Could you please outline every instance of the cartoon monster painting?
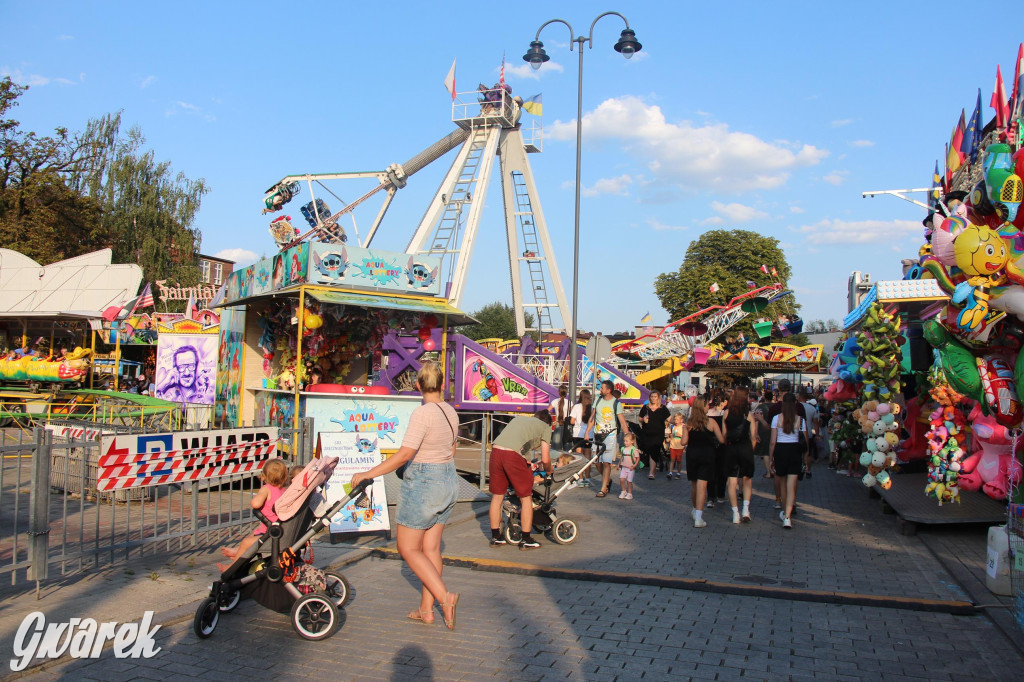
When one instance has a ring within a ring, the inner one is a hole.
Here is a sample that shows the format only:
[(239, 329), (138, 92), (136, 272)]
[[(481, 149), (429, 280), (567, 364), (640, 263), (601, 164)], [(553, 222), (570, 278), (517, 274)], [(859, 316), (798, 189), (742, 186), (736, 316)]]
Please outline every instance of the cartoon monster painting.
[(315, 249), (313, 253), (313, 262), (316, 269), (321, 275), (329, 281), (334, 282), (340, 281), (344, 278), (346, 270), (350, 263), (348, 257), (347, 249), (343, 246), (341, 251), (328, 251), (324, 253), (322, 257)]
[(480, 379), (472, 387), (471, 392), (474, 398), (479, 401), (489, 401), (498, 399), (499, 385), (497, 380), (483, 361), (477, 360), (472, 367), (472, 371), (479, 375)]
[(413, 257), (410, 257), (405, 272), (410, 287), (424, 289), (430, 287), (435, 281), (440, 267), (436, 267), (431, 270), (426, 265), (414, 262)]

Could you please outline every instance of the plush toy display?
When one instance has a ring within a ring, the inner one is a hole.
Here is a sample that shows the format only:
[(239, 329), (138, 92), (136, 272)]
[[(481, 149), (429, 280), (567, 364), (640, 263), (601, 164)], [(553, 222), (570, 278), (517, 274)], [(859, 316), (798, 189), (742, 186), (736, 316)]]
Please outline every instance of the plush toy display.
[(1014, 446), (1017, 440), (1010, 431), (993, 417), (985, 416), (981, 411), (980, 406), (976, 406), (969, 415), (972, 426), (974, 448), (972, 455), (963, 460), (959, 479), (961, 489), (969, 491), (975, 491), (980, 489), (991, 498), (998, 500), (1006, 499), (1010, 488), (1018, 484), (1021, 480), (1022, 468), (1020, 462), (1014, 457)]

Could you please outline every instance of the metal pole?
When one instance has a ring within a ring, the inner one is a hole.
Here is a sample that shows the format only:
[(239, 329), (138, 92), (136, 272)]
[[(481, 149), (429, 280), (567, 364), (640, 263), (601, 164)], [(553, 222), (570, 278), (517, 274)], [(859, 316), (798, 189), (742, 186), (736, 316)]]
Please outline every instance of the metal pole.
[(576, 401), (578, 350), (577, 339), (579, 272), (580, 212), (581, 178), (582, 105), (583, 63), (584, 38), (580, 37), (575, 39), (579, 49), (577, 133), (576, 146), (575, 210), (572, 310), (570, 356), (569, 379), (568, 393), (573, 405)]
[[(50, 531), (49, 506), (51, 455), (52, 445), (52, 432), (36, 426), (34, 455), (32, 464), (29, 529), (31, 562), (27, 572), (27, 578), (36, 582), (36, 598), (40, 597), (40, 583), (48, 578), (48, 535)], [(82, 493), (84, 497), (84, 487)]]
[(486, 455), (487, 451), (488, 431), (488, 421), (489, 413), (483, 413), (481, 420), (481, 450), (479, 474), (479, 486), (481, 490), (486, 490), (486, 477), (485, 473), (487, 469)]

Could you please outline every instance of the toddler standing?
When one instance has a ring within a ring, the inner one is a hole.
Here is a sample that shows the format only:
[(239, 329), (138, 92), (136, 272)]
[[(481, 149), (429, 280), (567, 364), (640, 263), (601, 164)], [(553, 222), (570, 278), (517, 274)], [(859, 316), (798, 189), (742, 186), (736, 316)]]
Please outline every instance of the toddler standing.
[(624, 434), (624, 446), (621, 451), (620, 468), (620, 486), (622, 490), (619, 496), (620, 499), (625, 499), (629, 500), (633, 499), (633, 482), (635, 469), (639, 460), (639, 453), (636, 444), (636, 436), (631, 432)]

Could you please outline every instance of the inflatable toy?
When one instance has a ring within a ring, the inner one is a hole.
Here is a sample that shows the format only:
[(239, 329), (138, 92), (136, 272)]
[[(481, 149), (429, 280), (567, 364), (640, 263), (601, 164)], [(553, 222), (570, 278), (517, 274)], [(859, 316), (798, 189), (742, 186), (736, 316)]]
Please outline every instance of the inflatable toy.
[(963, 490), (974, 491), (981, 489), (988, 496), (997, 500), (1007, 499), (1009, 488), (1020, 483), (1022, 473), (1021, 463), (1014, 457), (1014, 448), (1015, 440), (1010, 431), (995, 418), (983, 415), (980, 406), (976, 406), (969, 415), (972, 425), (974, 453), (963, 460), (958, 482)]

